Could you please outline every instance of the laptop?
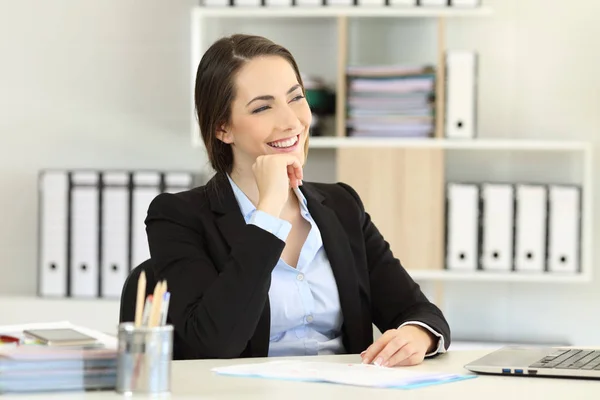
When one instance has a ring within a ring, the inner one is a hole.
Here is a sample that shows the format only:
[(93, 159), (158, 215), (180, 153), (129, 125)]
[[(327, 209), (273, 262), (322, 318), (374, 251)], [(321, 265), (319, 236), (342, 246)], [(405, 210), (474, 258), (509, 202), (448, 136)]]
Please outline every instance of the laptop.
[(507, 346), (499, 349), (471, 362), (463, 367), (473, 372), (488, 374), (535, 376), (570, 377), (575, 378), (593, 378), (600, 379), (600, 350), (580, 348), (542, 347)]

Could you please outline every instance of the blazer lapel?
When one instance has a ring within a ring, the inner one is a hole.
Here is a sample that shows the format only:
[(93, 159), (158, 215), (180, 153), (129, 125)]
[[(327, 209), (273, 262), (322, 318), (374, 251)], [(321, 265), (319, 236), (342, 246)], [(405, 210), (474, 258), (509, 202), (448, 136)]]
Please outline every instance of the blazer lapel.
[[(218, 228), (230, 249), (235, 244), (240, 232), (246, 224), (237, 202), (229, 181), (226, 175), (218, 172), (207, 184), (207, 192), (212, 212), (217, 216), (216, 223)], [(250, 356), (267, 356), (268, 352), (270, 332), (270, 307), (269, 298), (267, 297), (263, 311), (255, 332), (249, 343), (249, 346), (244, 353)]]
[(312, 217), (318, 226), (323, 240), (323, 245), (330, 263), (338, 288), (340, 302), (344, 320), (342, 329), (344, 336), (344, 341), (347, 352), (351, 353), (358, 352), (362, 344), (361, 338), (361, 317), (360, 313), (361, 307), (358, 280), (355, 270), (354, 260), (347, 235), (334, 211), (327, 203), (327, 199), (310, 184), (301, 185), (301, 190), (307, 199), (307, 205)]

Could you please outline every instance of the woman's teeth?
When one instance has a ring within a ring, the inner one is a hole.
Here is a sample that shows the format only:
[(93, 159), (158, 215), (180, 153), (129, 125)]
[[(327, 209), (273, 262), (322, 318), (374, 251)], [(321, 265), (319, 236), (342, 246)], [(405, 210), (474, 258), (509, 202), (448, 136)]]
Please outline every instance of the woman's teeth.
[(298, 136), (294, 136), (294, 137), (284, 140), (269, 143), (270, 146), (278, 148), (285, 148), (290, 147), (296, 144), (298, 140)]

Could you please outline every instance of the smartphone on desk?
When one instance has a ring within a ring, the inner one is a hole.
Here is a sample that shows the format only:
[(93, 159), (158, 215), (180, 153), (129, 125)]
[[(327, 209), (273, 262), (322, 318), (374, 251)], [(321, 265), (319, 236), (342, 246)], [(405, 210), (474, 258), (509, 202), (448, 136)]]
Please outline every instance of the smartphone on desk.
[(36, 329), (24, 330), (23, 333), (28, 336), (36, 339), (43, 344), (50, 346), (90, 347), (98, 347), (103, 344), (95, 338), (70, 328), (58, 328), (56, 329)]

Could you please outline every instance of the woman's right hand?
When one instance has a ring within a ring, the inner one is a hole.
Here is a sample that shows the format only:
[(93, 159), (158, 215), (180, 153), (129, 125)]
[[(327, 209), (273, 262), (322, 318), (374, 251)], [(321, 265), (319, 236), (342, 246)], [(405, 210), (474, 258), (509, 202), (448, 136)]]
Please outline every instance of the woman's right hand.
[(253, 166), (253, 171), (257, 183), (259, 194), (259, 198), (257, 209), (277, 217), (279, 217), (288, 198), (290, 187), (298, 187), (301, 183), (303, 176), (302, 166), (297, 156), (289, 154), (260, 155), (256, 160)]

